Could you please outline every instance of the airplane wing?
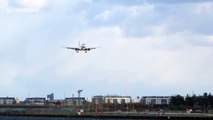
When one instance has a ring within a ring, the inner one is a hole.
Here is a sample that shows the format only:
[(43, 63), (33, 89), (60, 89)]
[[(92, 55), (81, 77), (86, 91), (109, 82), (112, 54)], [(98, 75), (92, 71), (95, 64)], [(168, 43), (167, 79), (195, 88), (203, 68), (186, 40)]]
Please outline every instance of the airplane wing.
[(89, 50), (88, 51), (93, 49), (97, 49), (94, 47), (92, 48), (85, 48), (85, 50)]
[(69, 47), (65, 47), (66, 49), (79, 50), (81, 50), (79, 48)]

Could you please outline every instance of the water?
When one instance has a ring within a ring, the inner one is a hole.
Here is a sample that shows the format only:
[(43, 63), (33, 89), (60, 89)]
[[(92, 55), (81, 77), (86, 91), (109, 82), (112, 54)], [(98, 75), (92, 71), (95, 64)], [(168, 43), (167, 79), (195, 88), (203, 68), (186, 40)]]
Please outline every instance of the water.
[(58, 117), (29, 117), (15, 116), (0, 116), (0, 120), (93, 120), (91, 119), (86, 119), (82, 118), (84, 119), (80, 118), (64, 118), (60, 117), (62, 118)]
[[(104, 119), (96, 118), (70, 118), (56, 117), (30, 117), (16, 116), (0, 116), (0, 120), (136, 120), (134, 119), (110, 119), (102, 118)], [(157, 119), (139, 119), (142, 120), (159, 120)], [(178, 119), (176, 120), (180, 120), (182, 119)], [(169, 119), (164, 119), (167, 120)], [(190, 120), (192, 119), (187, 119)]]
[[(29, 117), (15, 116), (0, 116), (0, 120), (102, 120), (102, 119), (88, 118), (66, 118), (60, 117), (62, 118), (58, 117)], [(105, 120), (120, 120), (118, 119), (103, 119)], [(122, 120), (132, 120), (130, 119), (119, 119)], [(150, 118), (149, 120), (151, 120)]]

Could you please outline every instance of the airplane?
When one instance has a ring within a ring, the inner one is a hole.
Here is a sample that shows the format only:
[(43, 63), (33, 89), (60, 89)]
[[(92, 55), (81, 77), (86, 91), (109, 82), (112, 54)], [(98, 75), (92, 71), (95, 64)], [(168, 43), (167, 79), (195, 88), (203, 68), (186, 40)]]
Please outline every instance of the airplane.
[(98, 47), (93, 47), (87, 48), (85, 43), (81, 44), (80, 43), (79, 41), (79, 47), (64, 47), (67, 49), (71, 49), (76, 51), (76, 53), (79, 53), (79, 51), (84, 51), (86, 54), (88, 50), (89, 51), (97, 48)]

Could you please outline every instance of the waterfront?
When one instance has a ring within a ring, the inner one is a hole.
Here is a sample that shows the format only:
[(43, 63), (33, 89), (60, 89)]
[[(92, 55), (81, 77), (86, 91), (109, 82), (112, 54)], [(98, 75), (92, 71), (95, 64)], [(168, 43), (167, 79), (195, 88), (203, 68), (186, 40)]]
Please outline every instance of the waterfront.
[[(98, 120), (101, 118), (94, 119), (96, 118), (70, 118), (56, 117), (30, 117), (16, 116), (0, 116), (0, 120)], [(107, 120), (120, 120), (118, 119), (104, 119)], [(124, 120), (126, 119), (121, 119)], [(132, 119), (127, 119), (130, 120)]]
[[(70, 118), (56, 117), (29, 117), (15, 116), (0, 116), (0, 120), (97, 120), (101, 118), (94, 119), (96, 118)], [(107, 120), (116, 120), (114, 119), (104, 119)], [(115, 119), (118, 120), (120, 119)], [(121, 119), (124, 120), (126, 119)], [(129, 118), (128, 120), (130, 120)]]
[[(93, 118), (70, 118), (56, 117), (30, 117), (16, 116), (0, 116), (0, 120), (98, 120), (101, 118), (95, 118), (97, 119)], [(116, 120), (114, 119), (104, 119), (107, 120)], [(115, 119), (118, 120), (120, 119)], [(126, 119), (121, 119), (124, 120)], [(132, 119), (127, 119), (130, 120)], [(154, 120), (153, 118), (152, 120)]]
[[(89, 118), (70, 118), (56, 117), (30, 117), (16, 116), (0, 116), (0, 120), (97, 120), (99, 119)], [(104, 119), (107, 120), (114, 120), (112, 119)]]
[(0, 116), (0, 120), (69, 120), (67, 119), (71, 120), (68, 118), (63, 118), (55, 117), (57, 118), (53, 117), (30, 117), (16, 116)]
[[(0, 120), (103, 120), (101, 119), (108, 120), (134, 120), (136, 119), (122, 118), (113, 118), (115, 119), (111, 118), (73, 118), (57, 117), (31, 117), (15, 116), (0, 116)], [(137, 120), (159, 120), (159, 118), (153, 118), (149, 119), (145, 118), (141, 118)], [(169, 120), (167, 119), (174, 120), (169, 118), (168, 118), (164, 118), (160, 120)], [(179, 119), (174, 119), (177, 120), (185, 120), (185, 118), (177, 118)], [(187, 118), (187, 120), (196, 120), (193, 118)], [(210, 119), (212, 118), (208, 119), (206, 120), (212, 120)], [(199, 118), (198, 120), (200, 120)]]
[[(0, 120), (98, 120), (102, 119), (107, 120), (135, 120), (133, 119), (124, 119), (126, 118), (120, 119), (115, 119), (101, 118), (70, 118), (56, 117), (29, 117), (15, 116), (0, 116)], [(150, 120), (159, 120), (157, 119), (147, 119)], [(148, 120), (146, 119), (141, 119), (144, 120)], [(190, 120), (189, 118), (188, 120)]]
[(65, 114), (58, 114), (44, 113), (46, 114), (36, 113), (25, 114), (21, 113), (9, 113), (1, 114), (0, 119), (1, 120), (12, 120), (16, 119), (25, 120), (76, 120), (74, 119), (81, 120), (96, 120), (100, 119), (111, 120), (118, 120), (122, 119), (127, 120), (137, 119), (146, 120), (160, 120), (158, 119), (165, 120), (169, 119), (172, 120), (185, 120), (185, 119), (189, 120), (193, 119), (194, 120), (201, 120), (199, 119), (206, 120), (211, 120), (213, 117), (213, 115), (211, 114), (199, 113), (189, 113), (191, 114), (183, 113), (173, 113), (157, 114), (152, 112), (144, 113), (135, 113), (117, 112), (114, 112), (110, 113), (98, 113), (100, 114), (92, 113), (88, 113), (83, 115)]

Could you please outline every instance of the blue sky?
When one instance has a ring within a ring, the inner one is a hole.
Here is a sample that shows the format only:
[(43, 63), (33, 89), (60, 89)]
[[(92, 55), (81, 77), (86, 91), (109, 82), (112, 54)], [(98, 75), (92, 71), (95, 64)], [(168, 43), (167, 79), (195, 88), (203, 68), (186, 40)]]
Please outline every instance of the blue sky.
[[(213, 71), (213, 3), (209, 0), (160, 0), (162, 1), (154, 0), (1, 0), (0, 3), (0, 90), (0, 96), (6, 96), (19, 97), (22, 101), (27, 97), (46, 97), (46, 95), (53, 92), (56, 98), (70, 97), (73, 93), (77, 97), (77, 90), (83, 89), (82, 96), (90, 98), (95, 95), (129, 95), (133, 97), (149, 95), (170, 95), (179, 94), (183, 95), (195, 93), (200, 94), (213, 91), (212, 85)], [(86, 54), (82, 53), (77, 54), (73, 51), (61, 48), (64, 46), (77, 46), (79, 40), (89, 46), (93, 47), (100, 46), (101, 48), (90, 52)]]

